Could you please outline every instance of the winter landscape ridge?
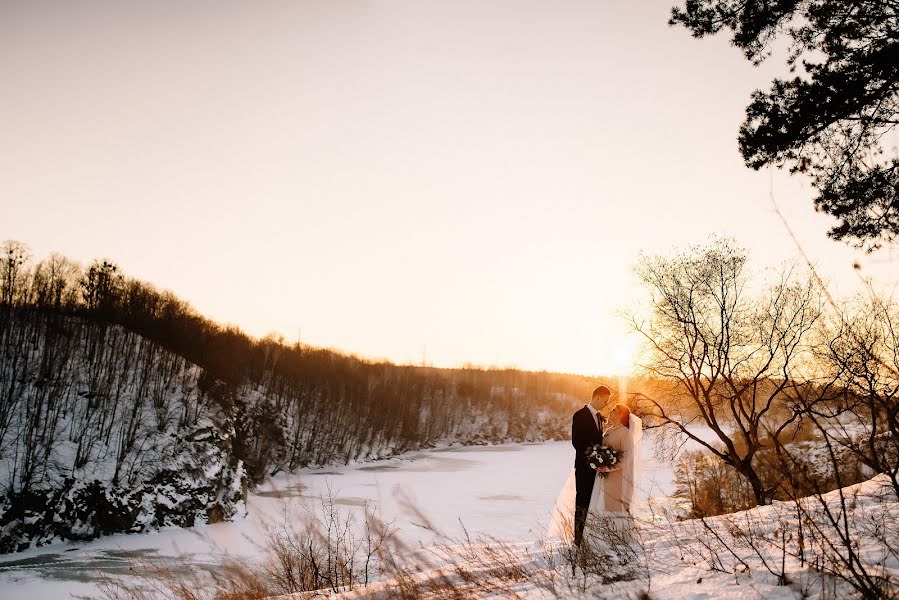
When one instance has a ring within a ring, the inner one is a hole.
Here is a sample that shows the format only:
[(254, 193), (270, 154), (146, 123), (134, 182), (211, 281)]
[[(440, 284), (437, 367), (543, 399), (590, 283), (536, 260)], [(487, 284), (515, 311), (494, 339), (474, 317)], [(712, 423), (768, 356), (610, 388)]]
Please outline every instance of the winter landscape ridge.
[(899, 600), (899, 0), (557, 0), (264, 0), (3, 0), (0, 4), (0, 434), (0, 600), (310, 600), (320, 598), (399, 600)]
[[(203, 318), (171, 294), (124, 276), (109, 262), (97, 262), (79, 276), (45, 281), (41, 262), (21, 286), (19, 303), (2, 307), (0, 377), (4, 397), (0, 435), (3, 485), (0, 539), (9, 557), (0, 562), (3, 595), (51, 598), (76, 593), (101, 599), (179, 597), (178, 589), (215, 599), (228, 596), (219, 586), (262, 586), (236, 597), (269, 597), (280, 587), (304, 596), (319, 594), (384, 597), (438, 597), (450, 592), (465, 597), (749, 597), (838, 597), (870, 588), (878, 596), (895, 591), (897, 535), (896, 470), (878, 474), (890, 462), (894, 439), (888, 428), (867, 419), (885, 408), (853, 394), (819, 395), (818, 388), (800, 382), (781, 398), (786, 382), (760, 372), (756, 388), (772, 409), (771, 421), (702, 421), (702, 410), (644, 398), (677, 393), (663, 379), (617, 379), (614, 392), (644, 414), (649, 427), (643, 449), (639, 499), (633, 510), (637, 539), (623, 540), (612, 532), (597, 532), (601, 558), (587, 567), (573, 563), (568, 544), (545, 535), (556, 493), (570, 468), (569, 419), (598, 379), (579, 376), (492, 369), (443, 369), (377, 363), (272, 339), (256, 340)], [(753, 491), (735, 469), (722, 464), (740, 429), (795, 419), (786, 402), (808, 402), (810, 423), (791, 425), (788, 438), (758, 445), (757, 475), (778, 482), (765, 506), (751, 508)], [(666, 416), (678, 406), (683, 421)]]
[[(565, 424), (552, 417), (571, 402), (567, 390), (588, 384), (587, 378), (488, 370), (446, 370), (367, 363), (325, 351), (279, 348), (315, 373), (298, 375), (280, 373), (274, 359), (262, 372), (235, 383), (217, 379), (206, 369), (122, 324), (28, 308), (7, 314), (0, 329), (5, 353), (0, 372), (6, 393), (0, 437), (4, 451), (0, 458), (4, 488), (0, 548), (9, 553), (63, 539), (84, 540), (108, 533), (146, 531), (161, 527), (228, 520), (243, 514), (247, 489), (279, 471), (387, 457), (413, 449), (451, 443), (478, 444), (561, 438)], [(273, 353), (277, 345), (262, 343), (260, 354)], [(511, 424), (508, 416), (514, 406), (518, 420)]]

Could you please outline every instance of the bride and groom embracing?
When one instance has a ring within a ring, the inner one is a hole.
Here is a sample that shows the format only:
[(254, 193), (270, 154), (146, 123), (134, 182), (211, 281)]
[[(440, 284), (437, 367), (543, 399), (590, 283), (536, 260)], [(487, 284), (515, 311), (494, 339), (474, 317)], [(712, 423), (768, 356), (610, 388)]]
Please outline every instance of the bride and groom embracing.
[[(574, 467), (559, 496), (553, 514), (549, 534), (574, 543), (576, 548), (581, 546), (584, 532), (590, 521), (605, 518), (629, 518), (634, 493), (642, 432), (642, 420), (631, 413), (627, 406), (619, 403), (612, 408), (608, 420), (600, 413), (610, 403), (611, 393), (608, 387), (600, 385), (592, 393), (591, 401), (572, 416), (572, 440), (576, 453)], [(597, 452), (604, 460), (597, 459)]]

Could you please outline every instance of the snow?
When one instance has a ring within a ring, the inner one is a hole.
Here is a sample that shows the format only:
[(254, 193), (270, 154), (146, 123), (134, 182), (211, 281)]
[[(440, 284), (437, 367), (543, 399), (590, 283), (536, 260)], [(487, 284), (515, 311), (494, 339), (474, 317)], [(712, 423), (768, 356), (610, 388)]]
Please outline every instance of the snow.
[[(340, 507), (360, 511), (368, 501), (385, 520), (394, 520), (405, 540), (429, 546), (434, 537), (422, 529), (401, 507), (404, 497), (412, 500), (450, 537), (462, 535), (462, 522), (470, 532), (483, 532), (512, 541), (527, 541), (543, 535), (551, 509), (573, 463), (573, 450), (569, 442), (548, 442), (540, 444), (509, 444), (489, 446), (457, 446), (410, 453), (393, 459), (333, 468), (304, 469), (295, 474), (281, 474), (260, 486), (248, 499), (248, 516), (235, 522), (199, 526), (189, 529), (169, 528), (153, 533), (112, 535), (86, 543), (57, 543), (2, 557), (0, 561), (0, 598), (27, 597), (32, 600), (68, 597), (68, 593), (88, 594), (95, 590), (96, 570), (89, 558), (117, 573), (127, 569), (128, 558), (182, 556), (178, 561), (210, 566), (219, 563), (224, 553), (244, 559), (259, 557), (261, 550), (252, 540), (263, 540), (267, 527), (277, 526), (285, 518), (301, 518), (305, 507), (315, 509), (322, 494), (332, 490)], [(655, 463), (647, 446), (644, 450), (646, 465), (643, 482), (644, 491), (656, 495), (673, 491), (673, 476), (670, 465)]]
[[(97, 565), (112, 574), (125, 574), (131, 559), (177, 557), (179, 564), (216, 568), (226, 555), (251, 560), (260, 556), (267, 531), (288, 519), (301, 519), (305, 509), (318, 507), (318, 498), (332, 489), (339, 507), (359, 512), (367, 502), (383, 519), (394, 521), (405, 541), (427, 547), (437, 540), (403, 509), (403, 498), (409, 498), (450, 538), (461, 539), (463, 525), (471, 534), (483, 533), (508, 542), (536, 578), (547, 572), (543, 549), (536, 543), (544, 534), (549, 513), (573, 462), (573, 451), (568, 441), (471, 447), (451, 447), (410, 453), (397, 458), (336, 468), (304, 469), (295, 474), (281, 474), (262, 485), (248, 499), (248, 516), (235, 522), (199, 526), (189, 529), (167, 528), (155, 533), (110, 536), (87, 543), (59, 543), (4, 557), (0, 564), (0, 598), (52, 599), (95, 593)], [(774, 578), (756, 566), (747, 548), (733, 545), (754, 567), (754, 573), (714, 573), (703, 563), (700, 539), (708, 536), (696, 522), (665, 523), (651, 515), (674, 489), (673, 465), (653, 459), (649, 442), (644, 444), (639, 509), (648, 561), (651, 597), (672, 600), (712, 598), (746, 599), (800, 597), (797, 586), (778, 586)], [(885, 510), (888, 518), (899, 519), (899, 503), (875, 498), (883, 482), (876, 478), (847, 491), (858, 493), (857, 509), (874, 515)], [(741, 513), (770, 533), (779, 523), (789, 528), (794, 511), (790, 504), (777, 504)], [(645, 579), (602, 586), (601, 593), (608, 598), (631, 598), (648, 585)], [(535, 600), (547, 597), (538, 584), (524, 582), (515, 589), (522, 597)], [(601, 591), (569, 587), (570, 597), (587, 597)], [(788, 563), (796, 581), (801, 582), (808, 572)], [(883, 568), (899, 577), (899, 566), (888, 561)], [(876, 548), (861, 548), (876, 563)], [(389, 581), (374, 584), (369, 591), (390, 587)]]

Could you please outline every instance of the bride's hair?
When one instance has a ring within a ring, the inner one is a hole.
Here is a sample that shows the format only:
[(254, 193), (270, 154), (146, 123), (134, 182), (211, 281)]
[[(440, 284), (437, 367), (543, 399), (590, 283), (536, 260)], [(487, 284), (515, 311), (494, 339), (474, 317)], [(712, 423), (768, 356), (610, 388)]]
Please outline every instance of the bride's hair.
[(623, 413), (628, 419), (620, 419), (625, 426), (629, 427), (629, 423), (628, 423), (631, 412), (628, 406), (619, 403), (615, 406), (613, 410), (618, 411), (616, 412)]

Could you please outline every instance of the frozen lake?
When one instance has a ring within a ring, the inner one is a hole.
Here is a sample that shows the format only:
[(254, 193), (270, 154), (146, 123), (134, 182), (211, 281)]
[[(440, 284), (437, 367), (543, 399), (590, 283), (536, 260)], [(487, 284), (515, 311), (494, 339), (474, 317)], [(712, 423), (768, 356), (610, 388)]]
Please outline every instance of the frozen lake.
[[(384, 520), (393, 520), (405, 540), (429, 545), (433, 537), (400, 508), (402, 495), (414, 501), (438, 528), (453, 537), (461, 533), (460, 519), (469, 532), (481, 532), (512, 541), (534, 540), (543, 534), (558, 492), (572, 467), (575, 452), (569, 442), (550, 442), (539, 444), (512, 444), (482, 447), (454, 447), (409, 453), (395, 459), (336, 468), (303, 470), (293, 475), (279, 475), (252, 494), (248, 501), (249, 515), (241, 521), (186, 529), (172, 528), (155, 533), (110, 536), (86, 543), (61, 543), (0, 557), (0, 599), (28, 598), (38, 600), (96, 593), (97, 568), (113, 573), (127, 573), (129, 562), (136, 558), (179, 557), (177, 562), (214, 567), (225, 553), (242, 558), (258, 557), (265, 527), (277, 526), (286, 519), (300, 518), (305, 508), (320, 506), (319, 498), (331, 488), (340, 506), (359, 511), (367, 501)], [(644, 439), (641, 499), (667, 496), (673, 489), (673, 465), (652, 459), (648, 439)]]

